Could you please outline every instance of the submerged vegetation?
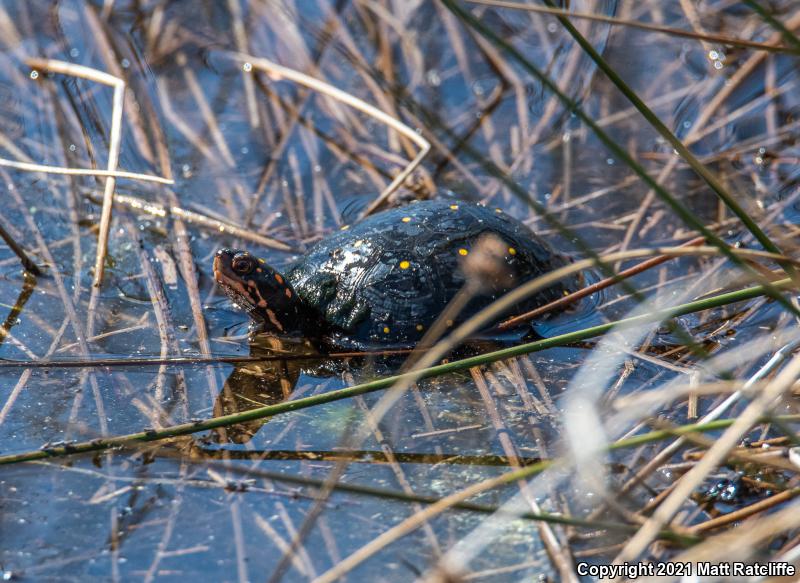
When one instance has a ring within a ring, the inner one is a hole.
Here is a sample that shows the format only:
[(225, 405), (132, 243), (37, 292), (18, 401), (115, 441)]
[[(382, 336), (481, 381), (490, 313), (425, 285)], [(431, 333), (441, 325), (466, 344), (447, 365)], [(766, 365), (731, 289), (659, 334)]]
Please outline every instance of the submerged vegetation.
[[(316, 581), (356, 580), (582, 580), (613, 564), (774, 563), (776, 576), (798, 565), (800, 535), (800, 440), (797, 222), (800, 217), (800, 10), (792, 0), (535, 2), (490, 0), (192, 1), (0, 2), (0, 186), (6, 202), (0, 224), (0, 299), (7, 312), (0, 334), (0, 567), (5, 579)], [(326, 353), (309, 344), (248, 335), (248, 316), (234, 308), (215, 284), (212, 263), (217, 249), (247, 247), (282, 272), (317, 242), (375, 212), (427, 198), (479, 202), (517, 217), (574, 261), (528, 282), (465, 320), (458, 295), (417, 349), (391, 347)], [(586, 287), (527, 313), (508, 315), (525, 298), (584, 273)], [(530, 334), (509, 341), (508, 330), (523, 325)], [(672, 567), (659, 574), (676, 580), (687, 573)]]

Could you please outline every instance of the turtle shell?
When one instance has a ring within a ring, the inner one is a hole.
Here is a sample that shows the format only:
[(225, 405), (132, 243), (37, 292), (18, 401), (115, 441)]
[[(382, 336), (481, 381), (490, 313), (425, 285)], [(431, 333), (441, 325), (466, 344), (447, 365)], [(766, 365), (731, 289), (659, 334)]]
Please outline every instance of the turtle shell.
[[(568, 258), (555, 252), (526, 226), (499, 210), (472, 203), (444, 201), (422, 201), (374, 215), (352, 226), (348, 226), (317, 243), (285, 276), (308, 306), (318, 310), (338, 345), (359, 348), (377, 344), (409, 347), (419, 340), (465, 284), (466, 278), (462, 265), (481, 237), (489, 233), (501, 242), (507, 277), (471, 299), (447, 325), (455, 326), (520, 284), (568, 263)], [(575, 286), (574, 279), (565, 285), (557, 284), (539, 292), (525, 302), (514, 307), (509, 313), (520, 313), (558, 298)]]

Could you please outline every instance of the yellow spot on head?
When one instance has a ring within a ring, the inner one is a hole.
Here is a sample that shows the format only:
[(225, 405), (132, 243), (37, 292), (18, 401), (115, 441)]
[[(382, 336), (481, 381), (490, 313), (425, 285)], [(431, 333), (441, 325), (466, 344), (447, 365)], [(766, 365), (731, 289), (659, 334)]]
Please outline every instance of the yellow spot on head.
[(416, 330), (420, 332), (422, 332), (424, 330), (424, 326), (421, 324), (417, 324), (416, 326)]
[(265, 262), (265, 260), (260, 258), (257, 260), (262, 264), (266, 263)]
[(515, 256), (517, 252), (515, 248), (511, 247), (508, 248), (508, 253), (513, 256), (514, 254)]
[(401, 219), (402, 222), (407, 223), (411, 221), (411, 217), (406, 216)]
[(463, 248), (462, 248), (458, 250), (458, 252), (461, 256), (465, 256), (468, 255), (468, 250)]
[(449, 208), (452, 210), (458, 210), (459, 206), (455, 204), (451, 204)]
[(502, 213), (502, 209), (498, 208), (495, 208), (495, 212), (498, 213)]
[(404, 260), (399, 263), (399, 267), (404, 270), (409, 268), (410, 266), (410, 262), (406, 260)]
[(276, 280), (280, 285), (283, 285), (284, 281), (281, 275), (277, 273), (274, 276)]
[(388, 327), (384, 327), (383, 329), (383, 333), (386, 334), (388, 334), (390, 332), (390, 328)]
[(349, 229), (349, 225), (345, 225), (341, 227), (340, 230), (344, 231), (345, 230)]

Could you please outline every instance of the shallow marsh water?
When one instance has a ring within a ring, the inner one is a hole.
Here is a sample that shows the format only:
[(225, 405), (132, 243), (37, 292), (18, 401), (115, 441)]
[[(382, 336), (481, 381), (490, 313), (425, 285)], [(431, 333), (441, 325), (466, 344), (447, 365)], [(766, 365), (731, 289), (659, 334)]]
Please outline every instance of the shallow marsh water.
[[(53, 262), (29, 293), (15, 256), (0, 245), (0, 304), (21, 307), (17, 320), (5, 322), (0, 359), (249, 355), (246, 315), (235, 310), (212, 283), (211, 258), (218, 247), (243, 244), (279, 267), (367, 207), (414, 153), (413, 146), (372, 120), (284, 81), (245, 75), (230, 53), (241, 50), (310, 73), (407, 121), (435, 144), (415, 182), (417, 194), (464, 198), (500, 206), (578, 257), (580, 246), (558, 234), (496, 179), (485, 165), (496, 164), (597, 253), (644, 246), (681, 244), (693, 236), (671, 212), (655, 201), (639, 213), (648, 190), (531, 77), (490, 45), (476, 39), (444, 6), (434, 2), (184, 2), (0, 2), (0, 157), (53, 165), (105, 167), (112, 102), (111, 90), (84, 80), (42, 73), (34, 80), (25, 58), (44, 57), (86, 65), (124, 77), (128, 85), (119, 165), (123, 170), (175, 177), (173, 188), (120, 179), (116, 191), (222, 218), (286, 242), (297, 254), (253, 247), (226, 234), (116, 206), (105, 282), (92, 305), (92, 276), (102, 180), (0, 170), (4, 224), (40, 262)], [(245, 443), (223, 443), (213, 434), (177, 439), (167, 445), (0, 468), (0, 569), (23, 580), (268, 580), (313, 505), (313, 489), (259, 475), (259, 471), (324, 480), (340, 458), (352, 455), (341, 481), (441, 497), (507, 470), (510, 453), (528, 463), (564, 451), (562, 396), (581, 366), (603, 370), (589, 345), (555, 349), (419, 383), (376, 428), (369, 425), (365, 412), (381, 395), (346, 400), (272, 418)], [(39, 448), (42, 444), (126, 433), (211, 416), (232, 365), (0, 369), (0, 441), (3, 454)], [(693, 148), (733, 186), (744, 204), (779, 241), (788, 241), (798, 214), (798, 59), (779, 55), (764, 59), (703, 127), (713, 128)], [(678, 135), (687, 136), (705, 107), (753, 53), (647, 32), (582, 21), (578, 27)], [(552, 17), (475, 7), (473, 12), (555, 79), (656, 175), (670, 162), (672, 151), (613, 88)], [(412, 504), (335, 491), (281, 580), (313, 579), (418, 509)], [(780, 345), (776, 334), (790, 323), (781, 307), (758, 299), (747, 304), (678, 319), (679, 326), (714, 353), (742, 354), (722, 368), (744, 376)], [(350, 580), (411, 581), (484, 521), (479, 513), (453, 510), (358, 567)], [(477, 580), (513, 581), (540, 576), (558, 579), (533, 522), (516, 519), (484, 541), (463, 570)], [(602, 385), (611, 397), (647, 390), (692, 373), (696, 364), (675, 333), (659, 327), (644, 337), (653, 350), (644, 357), (629, 356)], [(676, 304), (736, 281), (730, 265), (715, 258), (671, 261), (632, 280), (642, 294)], [(704, 184), (680, 163), (664, 183), (730, 242), (752, 243)], [(579, 513), (593, 509), (602, 494), (602, 481), (590, 488), (570, 478), (539, 483), (534, 491), (544, 511)], [(394, 372), (394, 366), (380, 365), (322, 376), (302, 373), (293, 381), (292, 399), (328, 391)], [(595, 11), (690, 28), (678, 4), (606, 2), (591, 3)], [(760, 41), (771, 31), (741, 6), (700, 3), (700, 17), (711, 30), (738, 31), (746, 25)], [(546, 322), (540, 332), (550, 334), (624, 316), (636, 305), (624, 291), (612, 291), (587, 319)], [(646, 447), (635, 456), (622, 452), (608, 458), (609, 470), (634, 468), (653, 453)], [(353, 427), (368, 427), (368, 437), (351, 455), (343, 448)], [(500, 504), (520, 491), (512, 486), (479, 496), (480, 503)], [(663, 411), (675, 422), (686, 418), (685, 403)], [(649, 498), (651, 489), (631, 492), (631, 507)], [(670, 485), (665, 472), (648, 485), (658, 491)], [(632, 425), (607, 428), (609, 439), (631, 430)], [(776, 3), (777, 16), (787, 18), (792, 2)], [(590, 538), (572, 543), (577, 552), (596, 546)], [(701, 398), (701, 413), (714, 402)], [(592, 7), (573, 1), (576, 12)]]

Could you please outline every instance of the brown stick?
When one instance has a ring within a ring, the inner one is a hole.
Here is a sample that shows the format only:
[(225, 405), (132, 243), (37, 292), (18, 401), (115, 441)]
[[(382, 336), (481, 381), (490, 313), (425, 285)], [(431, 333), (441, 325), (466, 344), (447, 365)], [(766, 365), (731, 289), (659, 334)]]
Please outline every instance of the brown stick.
[(519, 2), (509, 2), (501, 0), (467, 0), (472, 3), (502, 8), (514, 9), (566, 17), (576, 19), (584, 19), (616, 25), (626, 26), (679, 37), (743, 47), (769, 52), (796, 52), (790, 47), (782, 46), (779, 41), (771, 39), (765, 43), (716, 33), (691, 31), (634, 20), (616, 18), (600, 14), (573, 12), (556, 8), (526, 4)]
[(732, 512), (689, 527), (688, 530), (691, 533), (699, 533), (730, 524), (766, 510), (795, 497), (800, 494), (800, 488), (793, 488), (779, 493), (750, 505)]
[(11, 250), (16, 254), (26, 271), (36, 276), (42, 275), (41, 271), (38, 267), (27, 255), (20, 245), (18, 245), (11, 235), (10, 235), (0, 223), (0, 236)]
[(112, 174), (116, 172), (119, 157), (125, 88), (125, 83), (122, 79), (95, 69), (62, 61), (46, 59), (32, 58), (25, 60), (27, 64), (33, 68), (90, 80), (113, 88), (113, 103), (111, 125), (109, 133), (109, 147), (107, 169), (109, 174), (106, 178), (97, 245), (94, 278), (93, 284), (95, 288), (100, 286), (103, 281), (105, 263), (116, 179)]
[[(596, 292), (609, 287), (621, 281), (667, 261), (674, 256), (668, 255), (660, 255), (644, 261), (620, 272), (616, 275), (602, 280), (528, 312), (508, 319), (498, 325), (498, 330), (503, 331), (517, 326), (544, 314), (576, 302)], [(701, 235), (679, 246), (682, 247), (696, 246), (701, 244), (706, 240)]]

